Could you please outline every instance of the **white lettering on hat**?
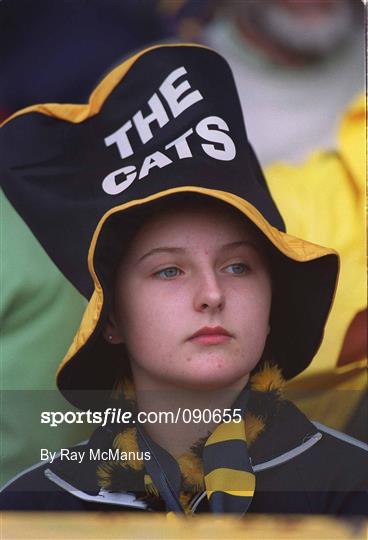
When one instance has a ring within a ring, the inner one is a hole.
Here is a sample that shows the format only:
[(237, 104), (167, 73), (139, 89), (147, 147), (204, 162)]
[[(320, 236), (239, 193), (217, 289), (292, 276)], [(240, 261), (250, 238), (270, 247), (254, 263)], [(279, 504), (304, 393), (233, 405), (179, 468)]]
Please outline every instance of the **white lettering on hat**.
[[(196, 127), (196, 132), (205, 140), (221, 144), (223, 147), (222, 149), (216, 148), (214, 145), (206, 144), (201, 145), (205, 153), (211, 157), (219, 160), (228, 161), (233, 160), (236, 155), (236, 149), (233, 140), (223, 131), (229, 131), (229, 128), (225, 121), (221, 118), (216, 116), (210, 116), (200, 121)], [(211, 129), (211, 126), (215, 126), (220, 129)]]
[(166, 150), (171, 148), (171, 147), (175, 146), (179, 159), (183, 159), (192, 157), (193, 155), (188, 144), (187, 139), (193, 132), (192, 128), (165, 146)]
[(174, 84), (178, 79), (187, 73), (187, 70), (182, 66), (169, 74), (167, 78), (163, 82), (159, 88), (161, 93), (166, 100), (175, 119), (184, 111), (195, 103), (203, 99), (202, 95), (197, 89), (184, 96), (183, 95), (187, 90), (191, 89), (189, 82), (185, 80), (177, 86), (175, 88)]
[[(102, 187), (105, 192), (111, 195), (116, 195), (126, 190), (137, 178), (137, 171), (139, 170), (138, 178), (139, 180), (147, 177), (152, 169), (156, 167), (163, 168), (173, 163), (174, 161), (193, 157), (188, 138), (192, 135), (203, 140), (219, 144), (223, 147), (218, 149), (212, 144), (201, 144), (201, 147), (206, 154), (211, 157), (218, 160), (227, 161), (234, 159), (236, 155), (236, 148), (232, 138), (223, 131), (230, 131), (227, 124), (222, 118), (215, 116), (210, 116), (201, 120), (194, 129), (191, 128), (164, 147), (165, 151), (175, 148), (176, 155), (167, 156), (163, 151), (157, 151), (145, 157), (140, 167), (137, 165), (130, 165), (116, 170), (106, 176), (102, 183)], [(124, 174), (124, 180), (118, 182), (118, 177)]]
[(152, 154), (146, 157), (143, 162), (139, 175), (139, 179), (143, 178), (148, 175), (149, 171), (154, 167), (162, 168), (172, 163), (172, 160), (160, 151), (157, 151)]
[(127, 131), (132, 128), (132, 123), (129, 119), (126, 123), (113, 133), (104, 139), (105, 145), (110, 146), (113, 144), (117, 144), (119, 152), (121, 159), (123, 159), (130, 156), (134, 153), (128, 138), (127, 135)]
[[(128, 132), (133, 127), (132, 119), (141, 141), (144, 145), (153, 138), (151, 126), (153, 122), (157, 123), (160, 129), (170, 121), (169, 117), (161, 100), (156, 91), (150, 98), (147, 103), (151, 110), (151, 113), (144, 117), (141, 109), (134, 114), (131, 120), (127, 121), (118, 129), (103, 139), (106, 146), (117, 145), (121, 160), (135, 154), (128, 136)], [(159, 87), (159, 91), (166, 101), (174, 118), (176, 118), (192, 105), (204, 98), (198, 90), (194, 90), (189, 93), (186, 92), (192, 88), (186, 79), (175, 87), (174, 84), (178, 79), (188, 73), (183, 66), (176, 69), (170, 73)]]
[(151, 113), (144, 118), (141, 109), (133, 116), (133, 121), (142, 142), (144, 144), (150, 140), (153, 136), (150, 126), (151, 122), (157, 122), (160, 127), (162, 127), (169, 122), (169, 118), (164, 107), (157, 94), (155, 92), (152, 97), (148, 100), (148, 104), (151, 109)]
[[(107, 194), (112, 195), (116, 195), (120, 193), (129, 187), (133, 183), (136, 178), (137, 174), (135, 166), (127, 166), (114, 171), (107, 175), (103, 181), (102, 185), (103, 189)], [(125, 176), (125, 180), (121, 182), (117, 183), (116, 181), (118, 176), (124, 174)]]

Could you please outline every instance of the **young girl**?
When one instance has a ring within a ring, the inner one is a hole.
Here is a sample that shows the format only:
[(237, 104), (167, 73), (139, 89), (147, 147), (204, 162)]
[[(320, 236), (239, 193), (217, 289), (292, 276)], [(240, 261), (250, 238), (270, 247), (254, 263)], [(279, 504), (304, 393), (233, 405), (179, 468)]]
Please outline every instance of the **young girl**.
[(363, 514), (367, 507), (366, 447), (359, 442), (311, 423), (293, 404), (282, 399), (282, 382), (307, 368), (319, 346), (334, 293), (338, 269), (337, 253), (288, 235), (246, 135), (233, 78), (226, 61), (211, 49), (193, 45), (162, 45), (142, 51), (115, 68), (94, 90), (87, 105), (40, 105), (18, 112), (2, 129), (4, 191), (61, 270), (89, 300), (80, 328), (57, 373), (58, 389), (89, 418), (101, 420), (88, 443), (64, 450), (10, 482), (2, 493), (2, 507), (10, 509), (84, 510), (117, 509), (172, 511), (177, 513), (226, 512)]

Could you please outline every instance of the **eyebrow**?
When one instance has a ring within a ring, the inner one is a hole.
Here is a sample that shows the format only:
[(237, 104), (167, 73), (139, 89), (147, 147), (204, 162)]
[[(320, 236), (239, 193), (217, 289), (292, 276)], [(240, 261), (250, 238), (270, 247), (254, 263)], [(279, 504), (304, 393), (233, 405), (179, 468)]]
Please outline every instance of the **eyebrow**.
[[(183, 254), (186, 252), (186, 248), (176, 247), (169, 247), (163, 246), (161, 247), (152, 249), (138, 259), (137, 263), (139, 263), (145, 259), (153, 255), (163, 253)], [(239, 247), (243, 245), (253, 247), (258, 253), (259, 251), (257, 246), (254, 242), (250, 241), (238, 241), (225, 244), (220, 247), (220, 250), (226, 250), (226, 249)]]

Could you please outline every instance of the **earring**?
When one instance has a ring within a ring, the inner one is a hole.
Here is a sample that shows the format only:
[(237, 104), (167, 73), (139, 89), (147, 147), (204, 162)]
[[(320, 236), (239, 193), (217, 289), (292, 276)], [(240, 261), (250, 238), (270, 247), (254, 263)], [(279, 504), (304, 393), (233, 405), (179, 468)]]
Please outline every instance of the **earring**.
[(113, 340), (113, 336), (112, 335), (108, 335), (108, 340), (111, 342)]

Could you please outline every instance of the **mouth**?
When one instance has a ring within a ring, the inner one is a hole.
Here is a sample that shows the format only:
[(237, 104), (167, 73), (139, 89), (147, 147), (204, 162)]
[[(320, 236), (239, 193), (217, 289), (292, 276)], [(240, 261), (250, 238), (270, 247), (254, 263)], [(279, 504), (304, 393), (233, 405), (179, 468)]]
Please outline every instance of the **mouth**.
[(189, 341), (199, 344), (206, 345), (214, 345), (224, 343), (230, 340), (232, 336), (227, 330), (219, 326), (214, 327), (204, 327), (199, 330), (190, 337)]

